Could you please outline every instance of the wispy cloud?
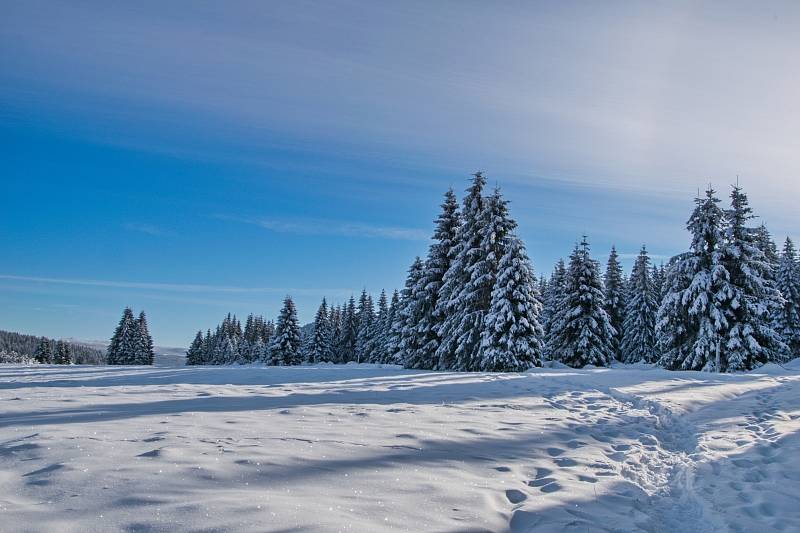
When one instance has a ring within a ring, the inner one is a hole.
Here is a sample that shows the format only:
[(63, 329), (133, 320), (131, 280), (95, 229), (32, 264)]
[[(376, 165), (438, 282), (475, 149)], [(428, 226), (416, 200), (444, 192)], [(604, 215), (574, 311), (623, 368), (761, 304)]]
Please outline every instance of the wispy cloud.
[(193, 284), (158, 283), (148, 282), (118, 281), (85, 279), (40, 277), (5, 274), (0, 274), (0, 280), (46, 284), (125, 289), (191, 293), (228, 293), (251, 294), (265, 293), (272, 294), (318, 295), (323, 294), (351, 294), (354, 290), (339, 288), (307, 288), (285, 287), (248, 287)]
[(270, 231), (281, 233), (291, 233), (305, 235), (331, 235), (348, 237), (375, 238), (402, 240), (423, 241), (429, 239), (429, 231), (413, 228), (385, 226), (356, 222), (308, 218), (302, 219), (252, 218), (235, 217), (217, 214), (214, 218), (254, 225)]
[(155, 225), (143, 223), (130, 222), (123, 225), (126, 230), (142, 233), (153, 236), (169, 236), (174, 235), (174, 232), (169, 231)]

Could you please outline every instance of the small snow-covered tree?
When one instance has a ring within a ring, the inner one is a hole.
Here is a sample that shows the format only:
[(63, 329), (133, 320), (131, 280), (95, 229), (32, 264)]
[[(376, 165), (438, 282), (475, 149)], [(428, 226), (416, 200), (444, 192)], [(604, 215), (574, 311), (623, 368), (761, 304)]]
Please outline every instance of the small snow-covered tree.
[(197, 365), (202, 364), (203, 358), (203, 335), (201, 331), (198, 331), (194, 339), (187, 350), (185, 364), (188, 365)]
[(42, 337), (38, 345), (34, 354), (34, 358), (38, 363), (43, 364), (48, 364), (53, 362), (54, 355), (53, 351), (53, 347), (50, 340), (46, 337)]
[(68, 365), (72, 363), (72, 359), (71, 346), (69, 343), (59, 340), (56, 344), (54, 356), (53, 363), (59, 365)]
[(552, 330), (553, 319), (556, 313), (560, 308), (565, 295), (566, 273), (566, 266), (563, 259), (559, 259), (555, 267), (547, 286), (546, 291), (543, 296), (543, 308), (542, 319), (544, 331), (544, 359), (554, 359), (552, 349), (557, 340)]
[(658, 356), (656, 349), (655, 328), (656, 315), (658, 308), (656, 300), (656, 290), (652, 282), (649, 266), (650, 260), (645, 247), (643, 246), (636, 260), (629, 282), (628, 298), (621, 346), (622, 360), (627, 363), (641, 362), (652, 363), (657, 362)]
[(112, 365), (128, 365), (137, 364), (137, 353), (140, 340), (136, 320), (130, 307), (124, 309), (123, 314), (111, 340), (107, 350), (107, 364)]
[(330, 361), (332, 359), (331, 340), (331, 328), (330, 319), (328, 311), (327, 301), (323, 298), (322, 302), (319, 307), (314, 322), (314, 330), (312, 346), (310, 352), (309, 362), (313, 363)]
[(300, 351), (301, 334), (295, 304), (289, 295), (284, 300), (275, 329), (270, 350), (273, 365), (286, 366), (300, 364), (301, 360)]
[(783, 304), (775, 314), (775, 328), (781, 334), (783, 341), (786, 345), (790, 357), (800, 356), (800, 269), (795, 248), (791, 239), (787, 237), (780, 258), (776, 278), (776, 286), (783, 298)]
[(613, 358), (613, 338), (616, 333), (612, 326), (604, 305), (603, 283), (600, 277), (599, 263), (591, 258), (588, 241), (584, 237), (580, 245), (576, 246), (571, 256), (565, 282), (565, 292), (560, 307), (555, 313), (551, 330), (551, 354), (566, 365), (579, 368), (589, 364), (597, 366), (608, 366)]
[(620, 344), (624, 333), (624, 328), (626, 301), (626, 286), (623, 272), (615, 246), (612, 246), (604, 276), (604, 287), (605, 309), (609, 317), (610, 324), (614, 329), (616, 333), (612, 339), (612, 344), (614, 351), (614, 357), (621, 360)]
[(152, 365), (154, 362), (154, 345), (152, 337), (150, 334), (146, 316), (144, 311), (141, 311), (136, 322), (136, 326), (139, 344), (136, 359), (136, 364), (145, 365)]
[(359, 300), (357, 315), (357, 329), (355, 351), (355, 360), (359, 363), (367, 361), (370, 356), (369, 350), (370, 348), (374, 325), (374, 306), (371, 298), (364, 289)]
[(523, 371), (534, 366), (541, 366), (543, 330), (539, 322), (542, 307), (539, 296), (535, 276), (523, 244), (516, 235), (512, 234), (505, 237), (505, 252), (500, 261), (497, 277), (492, 291), (490, 308), (484, 319), (480, 352), (480, 366), (482, 371)]
[(339, 351), (340, 360), (336, 362), (345, 363), (355, 360), (355, 355), (358, 332), (358, 320), (354, 296), (351, 296), (348, 302), (343, 308), (341, 318), (341, 330)]
[(393, 329), (393, 334), (396, 339), (395, 344), (397, 349), (396, 358), (407, 368), (424, 368), (426, 364), (425, 358), (419, 358), (422, 353), (420, 349), (422, 344), (422, 340), (417, 329), (422, 313), (421, 297), (416, 291), (419, 287), (419, 281), (423, 275), (424, 267), (423, 263), (418, 256), (409, 269), (405, 285), (400, 296), (400, 301)]

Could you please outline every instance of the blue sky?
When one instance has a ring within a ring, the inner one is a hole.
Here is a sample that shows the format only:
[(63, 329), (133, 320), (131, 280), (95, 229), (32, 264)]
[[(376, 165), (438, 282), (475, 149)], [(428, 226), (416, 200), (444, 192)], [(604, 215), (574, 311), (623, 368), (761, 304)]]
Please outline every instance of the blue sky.
[(5, 2), (0, 40), (0, 328), (85, 339), (108, 338), (124, 305), (147, 310), (157, 344), (186, 345), (196, 329), (214, 326), (225, 313), (276, 315), (283, 295), (296, 297), (302, 320), (310, 320), (322, 295), (338, 302), (365, 286), (370, 292), (400, 287), (413, 256), (425, 253), (442, 194), (451, 185), (461, 195), (471, 172), (481, 169), (506, 193), (538, 272), (548, 271), (585, 231), (603, 262), (612, 243), (628, 258), (645, 242), (656, 256), (668, 256), (686, 247), (685, 223), (696, 190), (711, 181), (724, 194), (738, 174), (756, 209), (777, 237), (797, 234), (796, 200), (800, 191), (800, 42), (796, 37), (800, 7), (793, 3), (610, 2), (606, 3), (378, 2), (58, 2)]

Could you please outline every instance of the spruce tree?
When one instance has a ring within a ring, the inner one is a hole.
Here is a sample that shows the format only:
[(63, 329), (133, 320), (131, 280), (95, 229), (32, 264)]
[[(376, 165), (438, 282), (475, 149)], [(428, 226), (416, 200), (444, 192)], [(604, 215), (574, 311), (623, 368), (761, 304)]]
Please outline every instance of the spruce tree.
[(384, 359), (380, 362), (387, 364), (402, 364), (399, 355), (399, 347), (400, 335), (397, 327), (401, 305), (399, 292), (395, 289), (393, 292), (389, 307), (389, 312), (386, 322), (387, 326), (386, 335), (384, 343), (383, 354)]
[(439, 329), (445, 317), (441, 313), (441, 308), (437, 313), (437, 305), (444, 276), (450, 266), (451, 252), (455, 244), (460, 223), (460, 217), (456, 196), (451, 188), (445, 194), (433, 236), (433, 242), (430, 246), (421, 276), (413, 292), (419, 300), (419, 320), (416, 326), (416, 353), (408, 354), (409, 358), (415, 362), (415, 368), (433, 369), (436, 364), (435, 355), (439, 345)]
[(612, 245), (604, 277), (605, 296), (605, 308), (612, 326), (616, 332), (612, 340), (615, 358), (621, 360), (620, 344), (624, 333), (625, 309), (626, 303), (625, 298), (626, 294), (626, 290), (623, 270), (619, 262), (619, 258), (615, 246)]
[(310, 353), (309, 363), (327, 362), (331, 360), (331, 327), (327, 303), (324, 297), (319, 307), (314, 322), (314, 329), (313, 342)]
[[(489, 303), (489, 296), (480, 294), (480, 290), (485, 285), (475, 286), (475, 266), (483, 259), (486, 252), (481, 246), (484, 235), (485, 216), (483, 190), (487, 181), (482, 172), (474, 174), (472, 182), (463, 201), (462, 214), (462, 223), (458, 229), (453, 247), (450, 252), (450, 266), (444, 276), (437, 303), (436, 314), (444, 318), (439, 327), (439, 346), (436, 353), (437, 364), (436, 368), (442, 370), (467, 370), (473, 360), (477, 359), (476, 355), (480, 344), (480, 325)], [(483, 300), (473, 300), (484, 295)]]
[(141, 311), (137, 321), (137, 331), (139, 335), (139, 349), (140, 351), (137, 358), (137, 364), (146, 365), (152, 365), (154, 362), (154, 345), (153, 340), (150, 334), (145, 312)]
[(589, 245), (584, 236), (580, 245), (576, 246), (571, 256), (566, 276), (564, 297), (552, 320), (550, 346), (551, 355), (567, 365), (578, 368), (591, 364), (597, 366), (609, 366), (613, 358), (613, 338), (616, 333), (605, 310), (603, 283), (600, 276), (600, 268), (598, 262), (590, 258)]
[(272, 364), (286, 366), (300, 364), (301, 360), (300, 355), (300, 328), (294, 303), (290, 296), (286, 296), (276, 325), (271, 347)]
[(566, 266), (563, 259), (559, 259), (555, 267), (547, 286), (547, 291), (544, 295), (543, 310), (544, 346), (543, 358), (551, 360), (555, 358), (553, 352), (553, 348), (558, 340), (553, 331), (553, 320), (557, 312), (561, 307), (562, 302), (565, 296), (566, 282)]
[(203, 354), (203, 336), (202, 331), (198, 331), (195, 337), (187, 351), (185, 363), (187, 365), (197, 365), (202, 364)]
[(48, 338), (42, 337), (38, 345), (34, 354), (34, 358), (38, 363), (43, 364), (48, 364), (52, 363), (54, 358), (53, 349), (51, 342)]
[(787, 237), (780, 258), (776, 276), (776, 287), (781, 293), (783, 300), (782, 304), (775, 314), (775, 328), (781, 335), (784, 343), (787, 347), (787, 357), (793, 358), (800, 355), (800, 267), (795, 248), (791, 239)]
[(370, 348), (374, 325), (374, 306), (371, 298), (364, 288), (360, 297), (357, 312), (357, 328), (355, 352), (355, 358), (356, 362), (360, 363), (368, 361), (370, 357)]
[(72, 363), (71, 347), (69, 343), (60, 340), (56, 342), (54, 358), (53, 363), (59, 365), (68, 365)]
[(420, 357), (422, 353), (421, 349), (423, 340), (420, 336), (417, 327), (422, 315), (422, 297), (416, 292), (419, 288), (419, 281), (423, 276), (424, 266), (420, 258), (416, 257), (415, 261), (409, 269), (404, 288), (400, 295), (400, 302), (392, 333), (396, 339), (396, 358), (407, 368), (424, 368), (427, 364), (427, 357)]
[(340, 351), (340, 363), (346, 363), (355, 360), (355, 354), (358, 331), (358, 320), (356, 306), (354, 297), (351, 295), (350, 299), (343, 308), (341, 322), (342, 321), (339, 353)]
[(746, 193), (737, 185), (732, 188), (730, 209), (725, 211), (726, 225), (725, 243), (722, 249), (721, 262), (728, 274), (728, 285), (725, 291), (717, 295), (727, 303), (725, 311), (728, 325), (723, 342), (723, 366), (720, 370), (729, 372), (753, 369), (769, 361), (781, 361), (786, 349), (779, 335), (773, 328), (772, 319), (782, 300), (773, 283), (773, 270), (765, 254), (759, 247), (756, 230), (747, 227), (747, 222), (754, 218)]
[(542, 306), (540, 300), (534, 273), (523, 244), (516, 235), (511, 234), (505, 237), (505, 253), (500, 259), (497, 277), (492, 291), (490, 309), (484, 320), (480, 352), (480, 365), (482, 371), (523, 371), (534, 366), (541, 366), (543, 330), (539, 321)]
[(720, 367), (718, 360), (722, 355), (722, 336), (729, 326), (725, 308), (727, 304), (719, 296), (728, 293), (728, 283), (729, 275), (722, 261), (722, 253), (724, 246), (724, 214), (713, 189), (709, 187), (704, 197), (695, 199), (696, 206), (686, 226), (693, 237), (689, 251), (674, 258), (667, 267), (664, 283), (664, 297), (657, 314), (656, 331), (661, 366), (670, 369), (718, 371)]
[(643, 246), (636, 260), (629, 283), (628, 297), (621, 348), (622, 360), (627, 363), (643, 362), (648, 363), (655, 363), (658, 358), (656, 349), (655, 328), (656, 315), (658, 308), (656, 297), (656, 290), (652, 282), (649, 266), (650, 260), (645, 247)]
[(135, 318), (130, 307), (126, 307), (107, 349), (107, 364), (112, 365), (125, 365), (136, 364), (137, 345), (139, 341)]

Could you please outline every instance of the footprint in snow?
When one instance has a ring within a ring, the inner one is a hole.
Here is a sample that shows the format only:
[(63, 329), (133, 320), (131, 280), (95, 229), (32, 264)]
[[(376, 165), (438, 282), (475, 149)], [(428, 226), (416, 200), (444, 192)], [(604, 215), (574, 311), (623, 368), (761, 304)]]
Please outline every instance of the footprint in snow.
[(527, 499), (527, 496), (522, 492), (516, 489), (510, 489), (506, 490), (505, 494), (510, 503), (515, 504), (521, 503)]
[(555, 458), (554, 461), (559, 467), (573, 467), (578, 465), (578, 462), (570, 458), (558, 457), (560, 458)]

